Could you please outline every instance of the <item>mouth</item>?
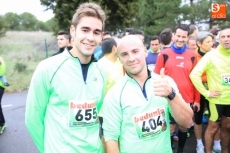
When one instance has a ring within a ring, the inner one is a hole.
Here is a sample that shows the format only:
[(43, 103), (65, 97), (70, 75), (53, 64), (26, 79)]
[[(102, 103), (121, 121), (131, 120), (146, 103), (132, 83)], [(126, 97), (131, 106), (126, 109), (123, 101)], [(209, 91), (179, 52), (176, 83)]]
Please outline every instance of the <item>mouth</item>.
[(94, 47), (96, 45), (93, 44), (83, 43), (85, 46), (90, 47)]

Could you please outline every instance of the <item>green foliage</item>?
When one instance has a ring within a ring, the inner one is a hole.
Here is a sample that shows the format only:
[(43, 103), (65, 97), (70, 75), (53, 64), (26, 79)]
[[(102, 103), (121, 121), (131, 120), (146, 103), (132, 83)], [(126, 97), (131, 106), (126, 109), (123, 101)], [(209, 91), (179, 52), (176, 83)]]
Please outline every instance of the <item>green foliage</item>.
[[(136, 9), (138, 8), (136, 2), (138, 0), (98, 0), (88, 0), (88, 2), (95, 2), (102, 6), (102, 7), (105, 11), (107, 15), (106, 28), (106, 30), (112, 31), (116, 31), (119, 29), (123, 29), (126, 27), (132, 26), (133, 22), (133, 18), (135, 17)], [(55, 17), (54, 17), (57, 23), (57, 27), (56, 25), (53, 30), (56, 34), (58, 30), (62, 30), (69, 31), (69, 28), (71, 24), (72, 17), (74, 14), (77, 8), (81, 3), (86, 2), (85, 0), (40, 0), (41, 4), (45, 6), (48, 10), (49, 9), (53, 10)]]
[(6, 19), (2, 16), (0, 16), (0, 37), (4, 36), (6, 31), (6, 25), (7, 27), (5, 20)]
[(52, 31), (53, 27), (57, 26), (56, 25), (56, 22), (54, 18), (51, 19), (45, 22), (46, 27), (48, 31)]
[(20, 73), (21, 72), (25, 71), (27, 67), (25, 64), (17, 62), (15, 65), (14, 69)]
[(186, 21), (184, 20), (189, 20), (191, 24), (198, 24), (205, 23), (209, 25), (209, 28), (213, 28), (211, 27), (217, 25), (220, 27), (226, 27), (229, 25), (230, 17), (230, 11), (227, 11), (227, 18), (225, 19), (212, 19), (211, 16), (211, 4), (214, 3), (226, 3), (228, 7), (229, 5), (230, 7), (230, 1), (226, 0), (197, 0), (195, 1), (191, 0), (187, 0), (190, 2), (185, 5), (184, 4), (181, 8), (185, 13), (181, 19), (181, 20)]
[(158, 34), (165, 28), (171, 28), (173, 29), (178, 22), (177, 17), (178, 19), (178, 14), (179, 14), (183, 13), (178, 9), (180, 5), (181, 1), (182, 0), (147, 0), (143, 1), (139, 0), (139, 11), (137, 14), (136, 22), (135, 23), (135, 27), (136, 27), (143, 30), (147, 35), (153, 35)]
[(26, 12), (25, 12), (21, 14), (20, 17), (21, 21), (20, 19), (20, 28), (21, 28), (20, 30), (32, 31), (36, 29), (37, 30), (38, 30), (36, 26), (37, 20), (35, 16), (30, 13)]
[(5, 16), (6, 21), (7, 25), (7, 28), (11, 30), (18, 30), (18, 27), (20, 23), (20, 19), (19, 15), (16, 14), (16, 13), (8, 12), (10, 13), (6, 13)]
[(6, 28), (9, 30), (29, 31), (36, 31), (40, 30), (45, 31), (52, 31), (52, 27), (54, 27), (56, 23), (55, 23), (54, 19), (51, 19), (46, 22), (41, 21), (37, 20), (35, 16), (30, 13), (26, 12), (22, 13), (23, 14), (18, 15), (15, 13), (9, 12), (4, 15), (5, 21), (4, 23), (6, 24), (5, 27)]

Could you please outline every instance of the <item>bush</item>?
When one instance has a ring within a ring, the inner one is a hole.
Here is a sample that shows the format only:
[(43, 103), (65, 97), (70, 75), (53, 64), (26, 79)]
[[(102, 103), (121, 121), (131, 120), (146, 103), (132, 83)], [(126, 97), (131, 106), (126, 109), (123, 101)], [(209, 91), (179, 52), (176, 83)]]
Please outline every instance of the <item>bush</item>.
[(27, 67), (28, 66), (22, 63), (16, 63), (14, 69), (18, 71), (19, 72), (23, 72)]

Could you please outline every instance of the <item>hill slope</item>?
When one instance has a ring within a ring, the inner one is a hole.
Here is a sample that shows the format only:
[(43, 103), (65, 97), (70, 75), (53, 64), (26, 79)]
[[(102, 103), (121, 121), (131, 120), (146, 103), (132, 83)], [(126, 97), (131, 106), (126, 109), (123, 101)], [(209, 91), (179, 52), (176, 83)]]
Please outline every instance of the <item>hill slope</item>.
[[(4, 58), (7, 64), (7, 68), (6, 77), (10, 85), (10, 86), (6, 88), (6, 92), (10, 92), (26, 90), (29, 86), (32, 75), (38, 63), (42, 60), (48, 57), (53, 54), (57, 50), (56, 37), (51, 34), (53, 33), (47, 32), (34, 32), (14, 31), (10, 31), (6, 33), (5, 37), (0, 38), (0, 56)], [(47, 47), (47, 53), (46, 50), (46, 45)]]

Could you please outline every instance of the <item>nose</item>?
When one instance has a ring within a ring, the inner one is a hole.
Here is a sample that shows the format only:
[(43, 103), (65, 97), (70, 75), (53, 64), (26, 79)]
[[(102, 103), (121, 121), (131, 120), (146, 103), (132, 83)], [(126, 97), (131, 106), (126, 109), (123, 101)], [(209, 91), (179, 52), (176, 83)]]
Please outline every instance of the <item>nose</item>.
[(181, 41), (183, 40), (182, 37), (179, 37), (178, 40)]
[(133, 55), (131, 54), (129, 54), (128, 62), (129, 60), (129, 62), (133, 62), (135, 59)]
[(93, 32), (89, 32), (87, 38), (89, 41), (93, 41), (94, 40), (94, 36)]

